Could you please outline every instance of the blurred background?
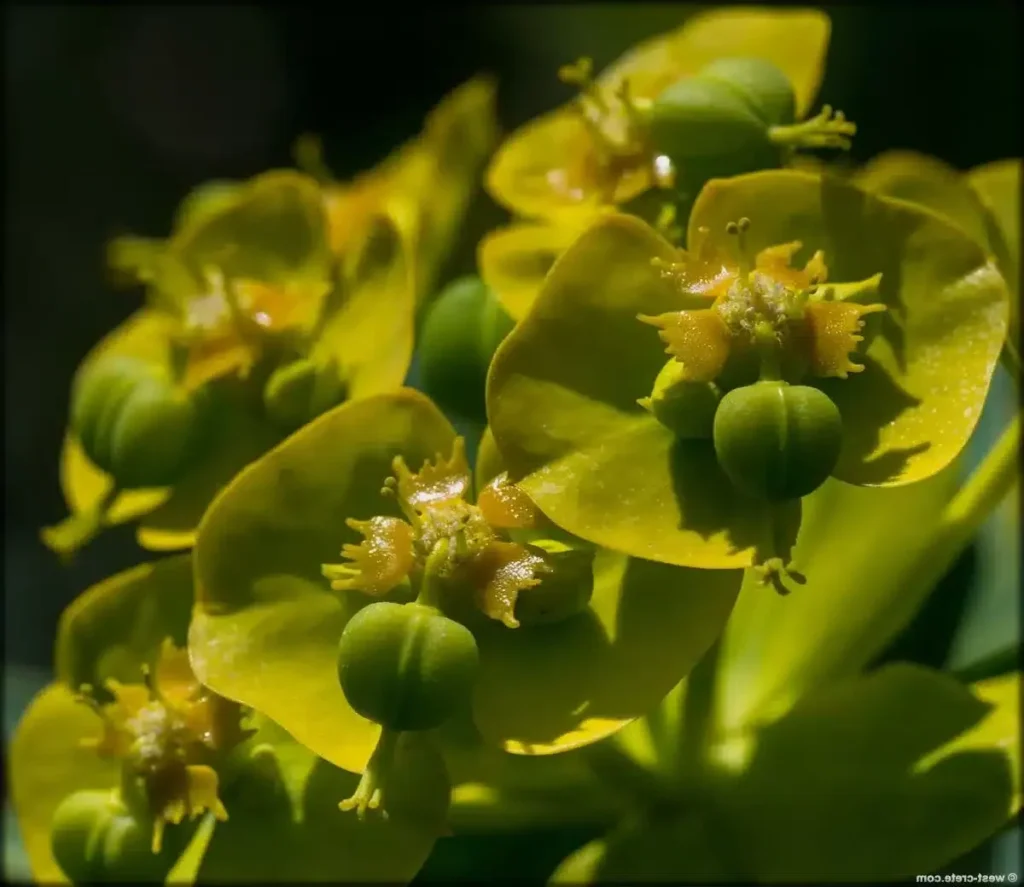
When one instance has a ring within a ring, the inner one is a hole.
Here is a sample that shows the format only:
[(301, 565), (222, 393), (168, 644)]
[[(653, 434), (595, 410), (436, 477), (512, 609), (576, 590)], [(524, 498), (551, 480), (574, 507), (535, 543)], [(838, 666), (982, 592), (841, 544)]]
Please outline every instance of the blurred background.
[[(104, 245), (117, 233), (165, 236), (175, 207), (192, 187), (211, 178), (245, 178), (272, 167), (290, 165), (292, 140), (303, 131), (322, 135), (328, 164), (341, 179), (368, 167), (418, 131), (425, 115), (442, 95), (477, 72), (490, 71), (500, 79), (499, 112), (506, 131), (571, 97), (555, 76), (559, 65), (587, 53), (599, 68), (636, 41), (676, 26), (698, 6), (671, 4), (401, 6), (369, 4), (308, 7), (294, 3), (275, 6), (5, 6), (5, 310), (4, 633), (5, 665), (18, 666), (5, 686), (6, 729), (50, 666), (52, 638), (60, 611), (87, 586), (142, 559), (128, 527), (102, 535), (66, 570), (38, 540), (38, 529), (65, 516), (57, 470), (71, 375), (88, 348), (139, 305), (139, 293), (113, 290), (104, 271)], [(833, 34), (821, 100), (844, 110), (860, 126), (851, 156), (858, 162), (893, 147), (932, 154), (961, 169), (1021, 153), (1020, 11), (1016, 3), (824, 5), (833, 20)], [(968, 556), (901, 642), (900, 654), (940, 663), (948, 652), (974, 561)], [(444, 280), (473, 270), (475, 241), (505, 215), (481, 194)], [(526, 874), (503, 861), (523, 853), (479, 844), (489, 873)], [(583, 839), (574, 836), (565, 850), (552, 847), (553, 862)]]

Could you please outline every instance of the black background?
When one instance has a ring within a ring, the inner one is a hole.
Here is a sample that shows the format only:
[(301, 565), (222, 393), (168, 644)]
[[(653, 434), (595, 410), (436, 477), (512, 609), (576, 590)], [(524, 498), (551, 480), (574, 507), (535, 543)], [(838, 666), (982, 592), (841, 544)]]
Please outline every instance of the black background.
[[(418, 130), (423, 117), (443, 94), (480, 70), (498, 75), (501, 123), (508, 129), (570, 97), (554, 76), (558, 65), (587, 53), (604, 65), (637, 39), (671, 28), (690, 10), (678, 5), (521, 6), (339, 3), (330, 6), (10, 7), (5, 8), (5, 550), (5, 659), (48, 667), (54, 628), (61, 608), (88, 585), (141, 559), (128, 528), (106, 535), (81, 554), (73, 570), (64, 570), (37, 540), (38, 528), (64, 516), (57, 470), (71, 372), (93, 343), (137, 307), (139, 294), (112, 290), (103, 272), (103, 245), (114, 234), (166, 235), (173, 208), (192, 186), (212, 177), (242, 178), (289, 162), (291, 140), (305, 130), (323, 135), (330, 165), (342, 177), (367, 167)], [(822, 99), (842, 109), (860, 125), (852, 156), (860, 161), (888, 148), (906, 148), (933, 154), (962, 169), (1020, 153), (1019, 14), (1016, 3), (906, 3), (828, 6), (834, 30)], [(503, 215), (483, 197), (471, 215), (463, 245), (449, 271), (471, 270), (474, 240)]]

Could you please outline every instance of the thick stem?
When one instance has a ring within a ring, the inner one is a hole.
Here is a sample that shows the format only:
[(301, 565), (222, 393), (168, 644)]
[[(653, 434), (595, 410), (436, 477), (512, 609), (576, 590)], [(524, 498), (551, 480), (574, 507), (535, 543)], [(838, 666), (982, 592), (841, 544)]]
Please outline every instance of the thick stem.
[(437, 542), (427, 558), (420, 583), (415, 603), (419, 605), (438, 609), (440, 605), (441, 583), (441, 573), (448, 560), (449, 550), (449, 542), (446, 538)]
[[(946, 507), (930, 545), (924, 548), (916, 567), (907, 573), (922, 597), (939, 582), (974, 538), (989, 515), (1004, 499), (1019, 474), (1020, 418), (1018, 414), (977, 468)], [(913, 598), (916, 590), (908, 589), (903, 592)]]

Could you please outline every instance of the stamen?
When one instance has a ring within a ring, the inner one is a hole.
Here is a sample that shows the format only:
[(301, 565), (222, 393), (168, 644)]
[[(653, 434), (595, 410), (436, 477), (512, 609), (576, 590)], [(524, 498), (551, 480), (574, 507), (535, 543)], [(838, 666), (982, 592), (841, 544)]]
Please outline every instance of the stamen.
[(746, 239), (746, 233), (749, 229), (751, 223), (749, 218), (743, 217), (736, 222), (729, 222), (726, 226), (726, 233), (736, 238), (736, 248), (735, 252), (740, 273), (744, 278), (754, 270), (754, 261), (748, 250)]

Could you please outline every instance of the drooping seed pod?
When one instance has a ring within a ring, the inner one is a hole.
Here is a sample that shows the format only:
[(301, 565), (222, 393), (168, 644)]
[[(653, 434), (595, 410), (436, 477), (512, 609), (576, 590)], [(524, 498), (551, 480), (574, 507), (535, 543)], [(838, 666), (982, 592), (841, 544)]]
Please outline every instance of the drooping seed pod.
[(127, 489), (170, 485), (176, 481), (201, 449), (206, 432), (208, 405), (206, 391), (188, 392), (176, 386), (168, 373), (154, 365), (132, 357), (116, 355), (100, 358), (86, 365), (76, 377), (72, 393), (71, 428), (91, 461), (114, 478), (120, 487)]
[(435, 609), (415, 603), (375, 602), (361, 610), (347, 623), (339, 643), (338, 662), (339, 681), (348, 702), (357, 713), (391, 730), (400, 731), (433, 729), (441, 724), (468, 700), (475, 680), (479, 659), (476, 642), (471, 632), (459, 623), (442, 615)]
[(722, 400), (715, 415), (713, 439), (718, 462), (737, 489), (749, 495), (773, 501), (797, 499), (813, 492), (828, 478), (837, 463), (842, 445), (842, 421), (838, 408), (824, 393), (814, 387), (791, 385), (777, 381), (762, 381), (729, 392)]

